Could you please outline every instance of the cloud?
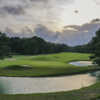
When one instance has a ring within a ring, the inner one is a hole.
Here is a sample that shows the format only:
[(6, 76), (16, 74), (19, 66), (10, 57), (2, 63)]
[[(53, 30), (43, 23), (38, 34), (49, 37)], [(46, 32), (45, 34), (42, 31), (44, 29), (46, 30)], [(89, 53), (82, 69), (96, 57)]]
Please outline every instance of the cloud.
[(52, 2), (61, 3), (66, 3), (64, 2), (71, 3), (75, 1), (73, 0), (30, 0), (31, 2), (35, 2), (40, 3), (38, 2), (48, 3)]
[(62, 43), (64, 43), (72, 46), (85, 44), (89, 42), (92, 38), (93, 37), (95, 36), (95, 32), (100, 28), (100, 20), (95, 20), (97, 19), (94, 20), (89, 23), (84, 24), (79, 26), (80, 25), (76, 25), (66, 26), (57, 40), (57, 42)]
[(15, 32), (14, 30), (7, 27), (5, 30), (5, 34), (10, 37), (20, 37), (21, 38), (26, 37), (26, 38), (35, 36), (34, 32), (28, 27), (27, 26), (20, 31), (22, 32)]
[(23, 8), (24, 7), (18, 6), (5, 6), (0, 8), (0, 13), (4, 14), (8, 14), (17, 15), (24, 14), (25, 12)]
[[(6, 32), (9, 36), (10, 36), (30, 37), (36, 35), (41, 37), (49, 41), (54, 42), (61, 43), (65, 43), (73, 46), (74, 45), (87, 43), (95, 34), (94, 33), (100, 25), (100, 23), (98, 19), (96, 19), (88, 23), (86, 23), (88, 21), (96, 17), (99, 18), (99, 13), (97, 12), (95, 6), (91, 11), (91, 7), (90, 5), (90, 10), (86, 11), (87, 8), (83, 8), (85, 7), (85, 2), (90, 3), (90, 0), (86, 1), (85, 0), (81, 2), (77, 0), (76, 1), (74, 0), (0, 0), (0, 31)], [(86, 24), (81, 25), (74, 25), (72, 24), (80, 24), (80, 22), (82, 22), (81, 24), (84, 22)], [(74, 13), (75, 9), (80, 11), (78, 12), (80, 13), (76, 14)], [(81, 5), (82, 7), (82, 8), (80, 7)]]
[(40, 24), (42, 23), (43, 25), (48, 27), (53, 30), (57, 29), (59, 26), (60, 25), (59, 22), (61, 18), (61, 13), (58, 12), (60, 12), (64, 9), (61, 8), (62, 5), (70, 4), (73, 0), (0, 0), (0, 31), (4, 31), (5, 29), (5, 28), (9, 27), (9, 29), (12, 29), (13, 26), (15, 30), (14, 31), (18, 30), (20, 31), (22, 30), (24, 26), (32, 25), (35, 26), (33, 25), (37, 26), (35, 25)]
[(100, 19), (98, 18), (94, 19), (90, 22), (92, 23), (96, 23), (100, 22)]
[(84, 25), (71, 25), (65, 26), (63, 31), (61, 32), (54, 32), (49, 30), (49, 29), (42, 25), (38, 25), (35, 30), (35, 33), (36, 35), (41, 37), (49, 41), (58, 43), (62, 43), (67, 44), (71, 46), (80, 45), (88, 43), (92, 38), (93, 37), (95, 36), (95, 32), (100, 28), (100, 20), (95, 19), (91, 21), (91, 22), (83, 24)]
[(71, 46), (80, 45), (88, 43), (92, 38), (93, 37), (95, 36), (95, 32), (100, 28), (100, 21), (95, 19), (91, 21), (91, 22), (83, 24), (84, 25), (69, 25), (64, 27), (63, 31), (59, 32), (55, 32), (51, 30), (45, 26), (41, 24), (38, 24), (38, 25), (34, 27), (34, 30), (30, 30), (32, 29), (27, 26), (23, 27), (24, 28), (20, 31), (15, 32), (13, 28), (12, 29), (8, 28), (5, 29), (6, 33), (8, 36), (27, 37), (37, 36), (41, 37), (46, 40), (50, 42), (61, 43), (67, 44)]
[(50, 30), (46, 27), (40, 24), (38, 25), (36, 26), (38, 27), (36, 27), (34, 32), (36, 36), (42, 37), (43, 38), (48, 41), (55, 42), (59, 34), (57, 34), (57, 33)]
[(95, 32), (100, 28), (100, 20), (95, 19), (90, 22), (91, 23), (86, 23), (82, 25), (71, 25), (65, 26), (63, 31), (61, 32), (54, 32), (50, 30), (46, 27), (42, 25), (39, 24), (35, 29), (35, 30), (34, 34), (45, 39), (46, 40), (51, 42), (62, 43), (67, 44), (71, 46), (80, 45), (88, 43), (92, 38), (93, 37), (95, 36)]
[(98, 5), (100, 5), (100, 0), (94, 0), (94, 2)]
[(45, 3), (50, 1), (48, 0), (30, 0), (31, 2), (35, 2), (39, 3), (40, 2), (44, 2)]

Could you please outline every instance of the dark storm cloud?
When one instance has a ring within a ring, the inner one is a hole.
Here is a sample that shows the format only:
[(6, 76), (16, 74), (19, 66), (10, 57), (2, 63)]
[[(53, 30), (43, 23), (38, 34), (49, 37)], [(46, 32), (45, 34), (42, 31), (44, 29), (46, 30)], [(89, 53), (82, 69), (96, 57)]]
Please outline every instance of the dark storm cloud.
[[(49, 41), (54, 42), (61, 43), (65, 43), (73, 46), (74, 45), (87, 43), (94, 35), (95, 37), (95, 32), (100, 25), (100, 23), (97, 19), (89, 23), (84, 24), (80, 26), (81, 25), (72, 25), (64, 27), (64, 31), (62, 27), (67, 24), (67, 21), (70, 20), (68, 21), (73, 21), (67, 18), (66, 14), (67, 12), (67, 6), (69, 6), (71, 4), (74, 6), (72, 3), (74, 3), (75, 0), (0, 0), (0, 31), (6, 32), (9, 36), (13, 36), (28, 37), (35, 35), (39, 36)], [(81, 14), (80, 13), (82, 12), (76, 10), (78, 9), (76, 7), (75, 13)], [(60, 27), (62, 30), (62, 32), (54, 32), (55, 30), (59, 30)], [(99, 4), (99, 0), (96, 0), (97, 4)], [(63, 26), (62, 26), (63, 23), (66, 23)], [(75, 14), (75, 15), (76, 16), (78, 14)], [(71, 8), (69, 8), (69, 9), (73, 9)]]
[(75, 0), (29, 0), (32, 2), (45, 2), (43, 3), (48, 2), (54, 1), (59, 2), (66, 2), (70, 3), (74, 1)]
[(98, 18), (97, 18), (93, 20), (92, 19), (91, 23), (100, 22), (100, 19)]
[(3, 6), (5, 7), (1, 7), (0, 10), (1, 13), (5, 14), (9, 13), (8, 14), (16, 15), (20, 15), (25, 13), (24, 9), (22, 8), (24, 7), (18, 6)]
[[(22, 24), (23, 23), (29, 24), (33, 24), (34, 21), (34, 24), (39, 24), (43, 23), (46, 24), (50, 24), (48, 23), (52, 21), (53, 23), (54, 21), (54, 25), (59, 19), (60, 21), (60, 16), (59, 18), (60, 14), (59, 11), (63, 11), (62, 10), (60, 7), (60, 6), (66, 4), (70, 4), (68, 3), (74, 1), (72, 0), (0, 0), (0, 18), (1, 18), (0, 20), (5, 20), (5, 17), (7, 18), (6, 20), (9, 22), (10, 22), (10, 19), (12, 23), (12, 20), (14, 24), (18, 23)], [(3, 25), (6, 26), (10, 24), (11, 23), (6, 23), (6, 25)], [(10, 18), (9, 15), (12, 15)], [(1, 29), (4, 29), (2, 28), (3, 26), (2, 26)], [(13, 15), (13, 19), (12, 17)], [(17, 19), (16, 17), (17, 15)], [(19, 16), (20, 15), (22, 16)], [(20, 20), (21, 19), (23, 20)]]
[(67, 44), (72, 46), (85, 44), (89, 42), (92, 38), (93, 37), (95, 36), (95, 32), (100, 28), (100, 20), (95, 19), (93, 20), (89, 23), (84, 24), (80, 26), (78, 25), (73, 25), (65, 26), (63, 31), (61, 32), (54, 32), (50, 30), (46, 27), (42, 25), (37, 25), (37, 27), (35, 29), (35, 35), (36, 35), (45, 39), (46, 40), (53, 42), (62, 43)]
[(61, 32), (56, 32), (52, 31), (45, 26), (40, 24), (38, 24), (35, 28), (33, 32), (30, 28), (26, 27), (21, 30), (21, 32), (15, 33), (13, 29), (6, 28), (6, 30), (5, 30), (8, 35), (8, 36), (27, 37), (38, 36), (43, 38), (48, 41), (52, 42), (61, 43), (67, 44), (72, 46), (85, 44), (89, 42), (92, 38), (93, 37), (95, 36), (95, 32), (100, 28), (100, 21), (95, 19), (93, 20), (89, 23), (88, 23), (81, 25), (71, 25), (65, 26), (63, 31)]
[(32, 2), (48, 2), (50, 0), (29, 0)]
[(4, 15), (8, 16), (9, 14), (14, 15), (24, 15), (25, 13), (26, 7), (27, 9), (27, 4), (26, 0), (0, 0), (0, 15)]
[(76, 45), (80, 45), (88, 43), (92, 38), (93, 37), (95, 36), (95, 32), (100, 28), (100, 20), (95, 19), (93, 20), (89, 23), (84, 24), (80, 26), (78, 25), (74, 25), (66, 26), (61, 34), (63, 34), (59, 36), (59, 39), (57, 39), (57, 42), (59, 42), (67, 44), (72, 46)]
[(20, 38), (27, 37), (33, 37), (35, 35), (33, 31), (29, 28), (27, 26), (20, 31), (22, 32), (14, 32), (14, 30), (9, 28), (10, 27), (6, 27), (5, 30), (5, 34), (10, 37), (22, 37)]
[(38, 25), (36, 26), (38, 27), (36, 27), (34, 32), (35, 34), (36, 35), (43, 38), (48, 41), (55, 42), (58, 37), (59, 33), (58, 35), (57, 33), (50, 30), (46, 27), (40, 24)]

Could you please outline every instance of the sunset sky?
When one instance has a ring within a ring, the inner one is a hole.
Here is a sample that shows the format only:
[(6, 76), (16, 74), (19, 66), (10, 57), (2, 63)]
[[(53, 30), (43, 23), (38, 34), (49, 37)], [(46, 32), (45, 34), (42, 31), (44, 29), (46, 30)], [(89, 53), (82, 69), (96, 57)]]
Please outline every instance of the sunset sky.
[[(11, 36), (30, 37), (36, 35), (41, 37), (49, 41), (54, 42), (62, 43), (66, 43), (70, 45), (80, 45), (86, 43), (91, 40), (91, 38), (95, 35), (94, 33), (100, 26), (100, 0), (0, 0), (0, 31), (5, 32), (6, 32), (7, 35)], [(99, 20), (94, 20), (97, 19)]]

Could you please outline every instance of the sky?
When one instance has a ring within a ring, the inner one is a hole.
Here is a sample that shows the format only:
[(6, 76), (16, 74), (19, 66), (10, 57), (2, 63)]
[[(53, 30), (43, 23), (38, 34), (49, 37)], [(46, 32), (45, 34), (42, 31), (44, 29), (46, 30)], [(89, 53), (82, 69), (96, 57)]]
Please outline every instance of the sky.
[(64, 43), (70, 45), (79, 45), (84, 44), (90, 41), (93, 36), (95, 36), (95, 32), (100, 26), (100, 14), (99, 10), (100, 8), (100, 0), (0, 0), (0, 31), (3, 32), (7, 32), (5, 33), (9, 36), (11, 36), (30, 37), (35, 35), (43, 38), (48, 41), (60, 43)]

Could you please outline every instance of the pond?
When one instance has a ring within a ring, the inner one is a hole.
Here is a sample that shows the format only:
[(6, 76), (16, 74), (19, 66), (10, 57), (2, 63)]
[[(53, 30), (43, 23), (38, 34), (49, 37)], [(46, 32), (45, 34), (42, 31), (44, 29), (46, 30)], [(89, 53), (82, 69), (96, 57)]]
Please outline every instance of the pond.
[(89, 66), (93, 65), (92, 61), (76, 61), (68, 63), (71, 64), (75, 66)]
[(90, 76), (92, 75), (88, 73), (86, 74), (75, 75), (69, 76), (53, 77), (46, 77), (42, 78), (44, 77), (36, 78), (31, 78), (15, 77), (0, 77), (0, 93), (3, 94), (21, 94), (36, 93), (40, 93), (53, 92), (66, 91), (78, 89), (89, 86), (95, 83), (96, 81), (96, 77), (94, 76)]

